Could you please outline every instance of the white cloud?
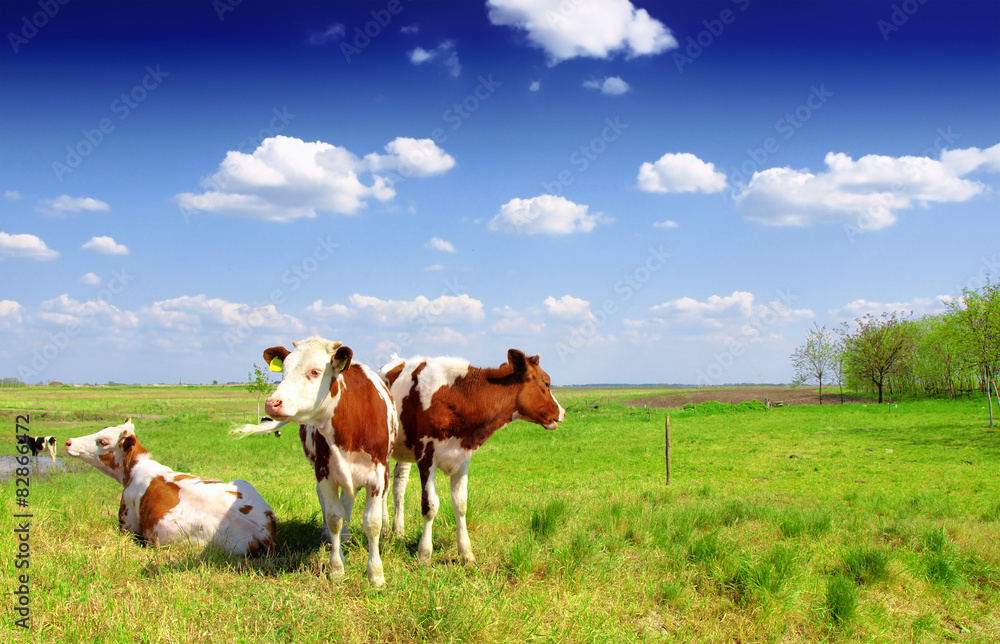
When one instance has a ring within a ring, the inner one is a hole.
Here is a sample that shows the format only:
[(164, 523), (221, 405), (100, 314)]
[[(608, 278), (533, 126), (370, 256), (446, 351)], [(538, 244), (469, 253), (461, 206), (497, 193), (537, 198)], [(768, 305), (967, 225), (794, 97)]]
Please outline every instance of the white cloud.
[(593, 80), (584, 81), (583, 86), (588, 89), (594, 89), (599, 90), (606, 95), (621, 95), (628, 92), (630, 88), (627, 82), (619, 77), (606, 77), (603, 81)]
[(916, 297), (912, 301), (888, 302), (871, 301), (861, 298), (854, 300), (839, 308), (830, 310), (832, 316), (844, 318), (860, 318), (867, 314), (879, 315), (883, 313), (902, 312), (908, 315), (912, 312), (914, 316), (943, 314), (947, 309), (946, 303), (951, 296), (942, 295), (934, 298)]
[(14, 190), (6, 190), (4, 193), (4, 198), (8, 201), (16, 201), (21, 199), (21, 195), (18, 191)]
[(137, 327), (140, 319), (132, 312), (120, 310), (107, 300), (103, 299), (80, 301), (70, 297), (65, 293), (55, 298), (42, 302), (38, 316), (40, 320), (62, 326), (73, 324), (80, 326), (100, 319), (99, 327), (116, 329), (128, 327)]
[(99, 253), (109, 255), (129, 255), (129, 250), (125, 245), (116, 243), (113, 238), (106, 236), (96, 236), (81, 246), (82, 249), (92, 250)]
[(537, 92), (539, 91), (541, 86), (541, 82), (536, 80), (531, 82), (528, 89), (532, 92)]
[(55, 215), (61, 215), (69, 212), (90, 211), (107, 211), (111, 208), (106, 202), (88, 197), (78, 198), (71, 197), (65, 194), (53, 199), (44, 199), (39, 202), (38, 211), (48, 214)]
[(701, 191), (707, 193), (712, 193), (724, 190), (726, 186), (726, 174), (716, 170), (714, 164), (703, 161), (693, 154), (687, 153), (667, 153), (654, 163), (646, 162), (641, 164), (637, 179), (638, 188), (646, 192), (667, 193), (679, 193)]
[(306, 41), (313, 45), (320, 45), (329, 42), (338, 41), (346, 35), (346, 26), (342, 23), (333, 23), (327, 27), (325, 31), (310, 34)]
[(609, 58), (623, 51), (628, 58), (656, 54), (677, 47), (677, 41), (664, 25), (651, 17), (645, 9), (636, 9), (629, 0), (488, 0), (489, 18), (493, 24), (507, 26), (525, 31), (529, 42), (547, 53), (550, 66), (574, 57)]
[(433, 264), (428, 266), (423, 269), (426, 272), (436, 272), (444, 270), (444, 266), (440, 264)]
[(418, 24), (413, 24), (404, 26), (400, 29), (400, 33), (406, 35), (413, 35), (419, 33), (420, 29)]
[(279, 313), (273, 304), (255, 307), (246, 304), (227, 301), (220, 298), (210, 298), (204, 294), (192, 296), (184, 296), (155, 302), (149, 307), (140, 310), (142, 319), (160, 327), (183, 331), (197, 331), (206, 327), (227, 328), (234, 331), (241, 327), (275, 329), (285, 332), (304, 332), (306, 327), (294, 316)]
[(79, 280), (80, 283), (85, 285), (92, 286), (100, 285), (101, 281), (100, 277), (96, 273), (88, 272), (82, 276)]
[(974, 148), (942, 152), (941, 161), (925, 157), (868, 155), (855, 160), (843, 153), (828, 153), (825, 158), (826, 171), (818, 173), (787, 168), (773, 168), (754, 173), (749, 183), (734, 197), (738, 210), (747, 218), (767, 225), (804, 226), (819, 223), (840, 223), (864, 230), (878, 230), (894, 224), (898, 211), (934, 203), (962, 202), (982, 193), (986, 187), (981, 183), (961, 177), (975, 170), (1000, 171), (1000, 143), (984, 151)]
[(452, 77), (458, 77), (461, 73), (461, 65), (452, 41), (447, 40), (442, 42), (434, 49), (428, 50), (421, 47), (417, 47), (409, 53), (409, 58), (410, 62), (416, 65), (436, 61), (443, 65)]
[(546, 194), (528, 199), (515, 198), (503, 205), (500, 211), (488, 224), (489, 230), (529, 235), (536, 234), (560, 235), (581, 232), (586, 233), (592, 231), (596, 224), (604, 220), (599, 214), (589, 214), (587, 205), (576, 204), (560, 196)]
[(4, 257), (18, 257), (39, 260), (51, 260), (59, 257), (59, 253), (48, 248), (44, 241), (35, 235), (27, 234), (10, 234), (0, 231), (0, 260)]
[(0, 300), (0, 324), (7, 325), (12, 324), (20, 324), (22, 321), (21, 311), (22, 307), (20, 303), (12, 300), (5, 300)]
[(372, 172), (377, 174), (390, 173), (397, 173), (403, 177), (426, 177), (447, 172), (456, 165), (455, 159), (438, 147), (432, 139), (418, 139), (398, 137), (384, 147), (388, 155), (366, 154), (365, 161)]
[(653, 226), (657, 228), (662, 228), (669, 229), (678, 228), (679, 224), (675, 221), (671, 220), (667, 220), (660, 222), (654, 222)]
[(746, 291), (735, 291), (729, 296), (712, 295), (702, 302), (690, 297), (683, 297), (651, 307), (651, 312), (655, 314), (660, 322), (686, 326), (694, 332), (709, 330), (731, 334), (758, 335), (761, 329), (771, 329), (786, 323), (815, 318), (814, 312), (808, 309), (794, 309), (779, 299), (763, 304), (755, 304), (755, 295)]
[(980, 169), (992, 172), (1000, 172), (1000, 143), (984, 150), (974, 147), (966, 149), (954, 150), (944, 150), (941, 154), (941, 162), (955, 170), (957, 174), (964, 175)]
[[(203, 194), (181, 193), (174, 197), (182, 208), (280, 222), (316, 217), (318, 212), (354, 214), (367, 205), (367, 199), (389, 201), (395, 197), (394, 182), (406, 177), (424, 177), (445, 172), (456, 164), (454, 160), (429, 139), (398, 138), (386, 145), (387, 155), (370, 154), (362, 160), (346, 149), (319, 141), (309, 143), (293, 137), (277, 136), (264, 140), (252, 154), (230, 150), (215, 173), (202, 181)], [(369, 183), (362, 182), (361, 175), (370, 174)], [(381, 172), (391, 172), (394, 176), (382, 176)]]
[(451, 253), (455, 253), (456, 251), (453, 244), (438, 237), (434, 237), (425, 243), (425, 248), (435, 250)]
[(482, 302), (465, 294), (455, 296), (443, 295), (431, 300), (424, 296), (418, 296), (411, 300), (386, 300), (356, 293), (349, 297), (349, 305), (337, 304), (324, 306), (321, 299), (316, 301), (306, 310), (317, 316), (347, 319), (360, 318), (369, 320), (381, 326), (395, 327), (418, 322), (437, 325), (481, 322), (485, 316)]
[(548, 297), (543, 301), (547, 311), (550, 315), (563, 319), (576, 320), (588, 320), (594, 317), (588, 301), (568, 295), (565, 295), (558, 300), (551, 296)]

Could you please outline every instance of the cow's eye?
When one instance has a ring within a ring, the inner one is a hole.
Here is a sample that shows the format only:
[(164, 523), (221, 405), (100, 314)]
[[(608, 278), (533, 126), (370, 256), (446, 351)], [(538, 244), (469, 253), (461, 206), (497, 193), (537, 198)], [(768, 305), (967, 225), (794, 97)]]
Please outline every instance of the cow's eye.
[(99, 439), (97, 442), (98, 446), (102, 447), (106, 447), (108, 445), (108, 441), (105, 439)]
[(316, 377), (320, 377), (318, 376), (322, 375), (322, 371), (318, 369), (314, 369), (310, 371), (310, 376), (315, 378)]

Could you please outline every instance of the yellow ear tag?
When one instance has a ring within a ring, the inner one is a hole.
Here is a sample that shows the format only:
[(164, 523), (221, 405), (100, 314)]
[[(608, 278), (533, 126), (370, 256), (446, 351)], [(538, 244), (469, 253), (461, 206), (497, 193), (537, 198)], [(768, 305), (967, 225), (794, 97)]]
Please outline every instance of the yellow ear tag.
[(278, 357), (274, 357), (269, 364), (269, 371), (281, 372), (283, 363), (282, 359)]

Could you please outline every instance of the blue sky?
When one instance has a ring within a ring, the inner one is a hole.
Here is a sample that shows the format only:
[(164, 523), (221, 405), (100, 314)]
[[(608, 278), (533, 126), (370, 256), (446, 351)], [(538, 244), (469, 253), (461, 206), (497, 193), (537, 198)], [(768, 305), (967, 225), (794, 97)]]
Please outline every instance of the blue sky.
[(1000, 2), (650, 2), (619, 0), (543, 0), (319, 2), (7, 2), (0, 2), (0, 86), (0, 375), (35, 382), (189, 383), (243, 381), (264, 348), (317, 334), (349, 344), (359, 360), (378, 367), (394, 353), (460, 355), (479, 365), (501, 364), (510, 346), (538, 354), (556, 384), (789, 382), (794, 376), (788, 357), (814, 323), (832, 328), (873, 311), (941, 312), (945, 300), (998, 274), (1000, 225)]

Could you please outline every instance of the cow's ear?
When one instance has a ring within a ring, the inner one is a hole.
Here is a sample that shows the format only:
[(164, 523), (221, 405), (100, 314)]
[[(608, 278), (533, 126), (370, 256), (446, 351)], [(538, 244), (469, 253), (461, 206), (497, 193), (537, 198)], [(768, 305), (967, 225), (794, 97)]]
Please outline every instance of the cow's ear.
[(515, 373), (525, 373), (528, 369), (528, 363), (524, 353), (516, 349), (510, 349), (508, 352), (508, 362)]
[(264, 349), (263, 356), (265, 361), (271, 371), (282, 371), (282, 364), (284, 360), (290, 352), (286, 348), (279, 346)]
[(124, 435), (122, 439), (120, 440), (119, 445), (123, 453), (127, 454), (133, 449), (137, 442), (137, 439), (134, 434), (128, 434)]
[(331, 359), (331, 363), (334, 369), (334, 373), (337, 374), (348, 369), (351, 365), (353, 355), (353, 351), (349, 347), (341, 346), (336, 351)]
[(532, 365), (537, 366), (539, 365), (540, 357), (539, 355), (535, 355), (528, 358), (529, 361)]

